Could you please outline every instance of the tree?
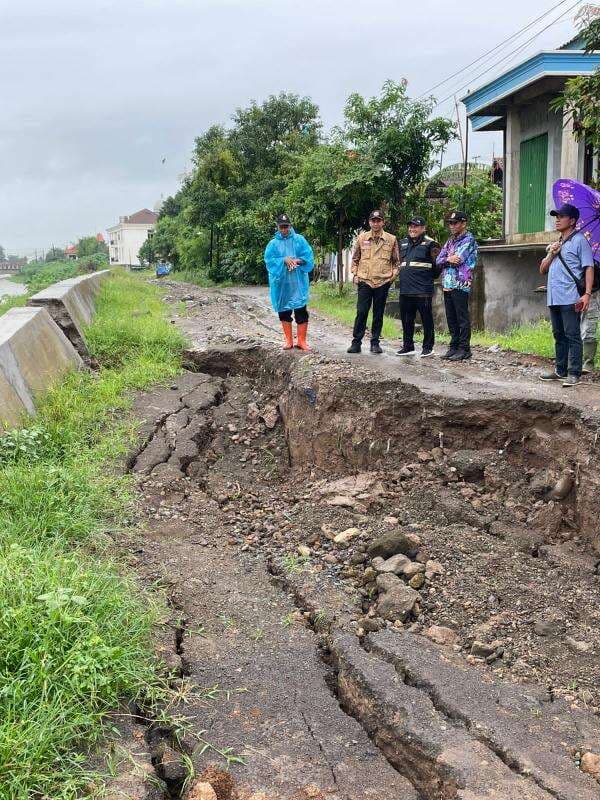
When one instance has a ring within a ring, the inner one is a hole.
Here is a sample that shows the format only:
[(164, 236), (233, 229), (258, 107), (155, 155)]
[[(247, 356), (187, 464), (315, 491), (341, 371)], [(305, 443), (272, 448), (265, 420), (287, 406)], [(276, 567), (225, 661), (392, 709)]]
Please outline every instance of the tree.
[[(554, 109), (563, 109), (573, 122), (573, 132), (577, 141), (584, 141), (591, 146), (594, 155), (600, 156), (600, 115), (598, 111), (600, 103), (600, 67), (591, 76), (580, 76), (567, 80), (563, 94), (551, 104)], [(586, 54), (600, 49), (600, 6), (585, 6), (580, 13), (579, 20), (582, 29), (581, 33)]]
[(166, 216), (159, 219), (152, 234), (143, 244), (138, 252), (139, 260), (148, 264), (153, 264), (160, 260), (164, 260), (170, 262), (176, 269), (179, 265), (178, 239), (180, 234), (180, 221), (179, 217), (174, 217)]
[(341, 142), (333, 144), (322, 144), (305, 157), (300, 174), (290, 185), (288, 191), (288, 201), (292, 215), (301, 220), (306, 234), (319, 245), (337, 252), (338, 281), (343, 281), (343, 251), (350, 243), (356, 229), (365, 224), (370, 210), (381, 201), (377, 186), (383, 167), (372, 163), (369, 155), (362, 156), (353, 151), (348, 151)]
[(386, 206), (393, 231), (407, 195), (416, 186), (422, 183), (431, 168), (434, 158), (455, 135), (455, 124), (444, 117), (431, 117), (434, 106), (434, 99), (430, 98), (424, 101), (412, 100), (407, 96), (407, 83), (388, 81), (383, 84), (381, 95), (367, 99), (356, 93), (350, 95), (345, 108), (345, 124), (340, 133), (344, 141), (364, 158), (368, 157), (379, 169), (378, 192)]
[(503, 197), (502, 190), (493, 183), (489, 175), (472, 173), (468, 178), (466, 187), (459, 185), (449, 186), (444, 193), (449, 207), (463, 209), (469, 218), (469, 228), (477, 240), (500, 238), (502, 230), (502, 219)]
[(45, 259), (47, 263), (64, 260), (65, 256), (65, 251), (53, 245), (46, 254)]
[(6, 257), (6, 253), (4, 248), (1, 244), (0, 246), (0, 262), (4, 262), (7, 260)]
[(95, 236), (89, 236), (80, 238), (76, 245), (78, 258), (80, 259), (97, 254), (98, 253), (108, 255), (108, 248), (105, 242), (101, 239), (99, 239)]

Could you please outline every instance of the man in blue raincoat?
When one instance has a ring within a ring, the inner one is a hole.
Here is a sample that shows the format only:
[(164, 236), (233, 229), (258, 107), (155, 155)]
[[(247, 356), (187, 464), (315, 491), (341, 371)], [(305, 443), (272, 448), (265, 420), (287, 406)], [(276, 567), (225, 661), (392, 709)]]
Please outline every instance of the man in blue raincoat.
[(274, 310), (278, 313), (285, 339), (284, 350), (294, 348), (292, 324), (292, 315), (294, 315), (297, 327), (297, 347), (302, 350), (311, 350), (307, 342), (309, 285), (308, 273), (312, 271), (314, 264), (314, 257), (312, 249), (304, 237), (294, 231), (287, 214), (280, 214), (277, 218), (277, 231), (265, 249), (264, 259), (268, 272), (271, 302)]

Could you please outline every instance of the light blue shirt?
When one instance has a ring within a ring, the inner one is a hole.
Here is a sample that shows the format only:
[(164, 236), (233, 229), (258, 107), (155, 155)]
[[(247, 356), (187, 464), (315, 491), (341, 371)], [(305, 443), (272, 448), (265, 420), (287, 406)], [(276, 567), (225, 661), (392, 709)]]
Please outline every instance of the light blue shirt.
[[(547, 305), (568, 305), (576, 303), (580, 297), (576, 284), (565, 268), (557, 254), (552, 262), (548, 273), (547, 290)], [(578, 280), (585, 283), (585, 269), (594, 265), (593, 253), (590, 244), (583, 234), (578, 232), (562, 245), (561, 254), (571, 270)]]

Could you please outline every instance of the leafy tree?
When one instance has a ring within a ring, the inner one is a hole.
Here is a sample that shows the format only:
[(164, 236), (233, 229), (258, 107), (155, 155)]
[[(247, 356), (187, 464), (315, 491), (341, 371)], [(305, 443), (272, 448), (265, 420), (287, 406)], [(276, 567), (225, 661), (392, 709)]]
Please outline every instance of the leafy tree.
[(386, 206), (392, 231), (402, 210), (407, 194), (424, 180), (430, 169), (434, 158), (455, 135), (455, 124), (445, 118), (431, 116), (434, 106), (434, 98), (423, 101), (409, 99), (407, 95), (407, 83), (388, 81), (383, 84), (381, 95), (367, 99), (356, 93), (350, 95), (345, 108), (345, 124), (341, 132), (343, 139), (363, 157), (368, 157), (380, 170), (377, 185), (379, 197)]
[[(564, 109), (568, 117), (573, 120), (573, 129), (575, 138), (579, 141), (584, 141), (590, 145), (595, 155), (600, 155), (600, 115), (598, 111), (600, 103), (600, 67), (591, 76), (579, 76), (571, 79), (566, 82), (564, 93), (551, 104), (554, 109)], [(579, 19), (582, 26), (581, 35), (584, 43), (585, 53), (600, 50), (600, 6), (587, 6), (582, 9)]]
[(105, 242), (94, 236), (81, 237), (77, 243), (77, 254), (79, 259), (94, 255), (97, 253), (103, 253), (108, 255), (108, 248)]
[(65, 252), (60, 248), (52, 246), (48, 251), (45, 257), (45, 261), (48, 263), (56, 261), (60, 261), (64, 260), (65, 256)]
[(168, 196), (162, 204), (159, 213), (159, 219), (165, 216), (176, 217), (182, 211), (182, 205), (181, 192), (179, 192), (174, 196)]
[(348, 247), (356, 229), (365, 224), (370, 210), (379, 204), (381, 197), (378, 193), (378, 183), (383, 167), (372, 162), (369, 154), (363, 156), (353, 151), (348, 151), (342, 143), (322, 144), (305, 157), (299, 176), (291, 183), (288, 190), (289, 210), (304, 226), (304, 231), (315, 242), (324, 247), (337, 252), (338, 278), (341, 283), (343, 274), (343, 249)]
[(179, 264), (179, 260), (178, 239), (180, 231), (180, 221), (178, 217), (165, 216), (158, 220), (152, 235), (144, 242), (139, 251), (138, 256), (141, 262), (149, 264), (153, 264), (160, 260), (164, 260), (170, 262), (176, 268)]
[(469, 228), (477, 240), (500, 238), (502, 229), (502, 213), (503, 199), (502, 190), (492, 182), (488, 175), (474, 173), (468, 177), (466, 188), (461, 185), (450, 186), (444, 191), (448, 207), (464, 210), (469, 219)]
[(7, 260), (6, 257), (6, 253), (4, 248), (1, 244), (0, 246), (0, 262), (4, 262)]

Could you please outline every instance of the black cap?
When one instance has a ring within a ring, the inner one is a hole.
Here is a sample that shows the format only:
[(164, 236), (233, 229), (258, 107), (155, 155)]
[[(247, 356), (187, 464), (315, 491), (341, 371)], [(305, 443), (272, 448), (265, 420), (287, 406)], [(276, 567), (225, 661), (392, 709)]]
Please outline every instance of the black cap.
[(414, 216), (416, 217), (413, 217), (409, 220), (408, 225), (421, 226), (425, 226), (426, 222), (424, 218), (419, 216)]
[(578, 208), (571, 204), (566, 203), (561, 205), (558, 209), (550, 211), (550, 215), (555, 217), (560, 216), (564, 216), (569, 217), (573, 219), (578, 220), (580, 216), (580, 212)]
[(288, 216), (284, 213), (283, 213), (279, 215), (278, 216), (276, 220), (278, 226), (281, 225), (291, 225), (291, 222)]
[(382, 220), (384, 220), (384, 216), (382, 212), (379, 210), (375, 210), (371, 212), (369, 216), (369, 220), (377, 219)]
[(467, 221), (467, 217), (465, 213), (461, 211), (453, 211), (448, 218), (447, 222), (454, 222)]

